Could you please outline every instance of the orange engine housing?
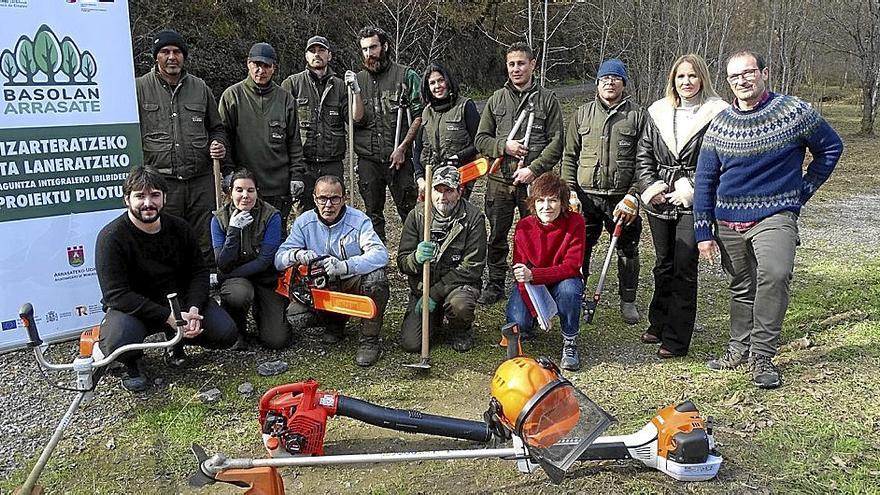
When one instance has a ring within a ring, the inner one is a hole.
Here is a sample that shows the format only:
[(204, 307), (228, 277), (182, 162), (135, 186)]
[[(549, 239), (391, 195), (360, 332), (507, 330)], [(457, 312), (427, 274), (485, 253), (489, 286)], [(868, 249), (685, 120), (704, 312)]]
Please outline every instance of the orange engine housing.
[(326, 431), (327, 418), (335, 415), (338, 401), (338, 393), (318, 391), (318, 381), (310, 379), (304, 382), (283, 385), (271, 389), (264, 394), (260, 401), (259, 419), (263, 433), (276, 438), (279, 445), (292, 455), (324, 455), (324, 438)]
[(651, 420), (658, 432), (658, 456), (668, 458), (670, 453), (676, 451), (678, 447), (675, 436), (681, 433), (689, 434), (695, 430), (705, 430), (706, 426), (704, 420), (700, 417), (699, 413), (691, 403), (689, 407), (681, 407), (685, 404), (679, 405), (670, 405), (660, 410)]

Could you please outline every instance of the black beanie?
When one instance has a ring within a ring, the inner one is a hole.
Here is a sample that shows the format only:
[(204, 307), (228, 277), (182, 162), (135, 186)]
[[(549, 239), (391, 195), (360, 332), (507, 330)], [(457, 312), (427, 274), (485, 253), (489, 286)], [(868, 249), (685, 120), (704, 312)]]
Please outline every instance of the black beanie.
[(156, 34), (153, 39), (152, 50), (153, 59), (155, 59), (160, 49), (166, 46), (172, 45), (178, 47), (186, 58), (188, 58), (188, 46), (180, 34), (173, 30), (163, 30)]

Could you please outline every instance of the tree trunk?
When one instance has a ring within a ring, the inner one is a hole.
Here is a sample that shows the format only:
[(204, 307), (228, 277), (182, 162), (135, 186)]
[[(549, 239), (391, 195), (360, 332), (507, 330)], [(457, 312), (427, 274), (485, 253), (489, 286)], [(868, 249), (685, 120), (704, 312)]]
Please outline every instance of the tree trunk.
[(862, 92), (863, 93), (862, 116), (859, 135), (866, 136), (870, 136), (874, 134), (873, 130), (875, 119), (875, 108), (876, 76), (872, 74), (866, 74)]

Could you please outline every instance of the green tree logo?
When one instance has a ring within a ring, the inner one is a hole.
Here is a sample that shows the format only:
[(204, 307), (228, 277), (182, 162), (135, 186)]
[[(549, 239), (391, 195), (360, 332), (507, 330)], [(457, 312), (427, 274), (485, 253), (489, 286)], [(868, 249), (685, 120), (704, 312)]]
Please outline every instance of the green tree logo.
[[(6, 79), (5, 86), (84, 85), (95, 85), (94, 78), (98, 71), (94, 56), (87, 50), (81, 51), (73, 39), (66, 35), (60, 42), (48, 25), (43, 24), (38, 29), (33, 39), (24, 34), (19, 38), (13, 50), (7, 49), (0, 52), (0, 72)], [(60, 72), (62, 80), (57, 80)]]

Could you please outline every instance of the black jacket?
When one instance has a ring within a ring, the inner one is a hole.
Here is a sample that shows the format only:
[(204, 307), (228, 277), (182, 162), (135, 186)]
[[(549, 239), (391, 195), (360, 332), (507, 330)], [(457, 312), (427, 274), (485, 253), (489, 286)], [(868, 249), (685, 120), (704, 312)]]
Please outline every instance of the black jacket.
[[(648, 110), (648, 119), (638, 143), (636, 158), (636, 170), (639, 194), (643, 192), (655, 183), (661, 182), (667, 185), (666, 193), (673, 191), (675, 182), (682, 177), (688, 178), (692, 185), (703, 136), (712, 118), (729, 105), (719, 98), (711, 98), (704, 102), (697, 112), (695, 121), (689, 134), (678, 141), (674, 135), (675, 109), (669, 99), (663, 98), (650, 106)], [(672, 220), (682, 214), (692, 214), (692, 207), (683, 208), (668, 202), (657, 206), (642, 201), (648, 214)]]

